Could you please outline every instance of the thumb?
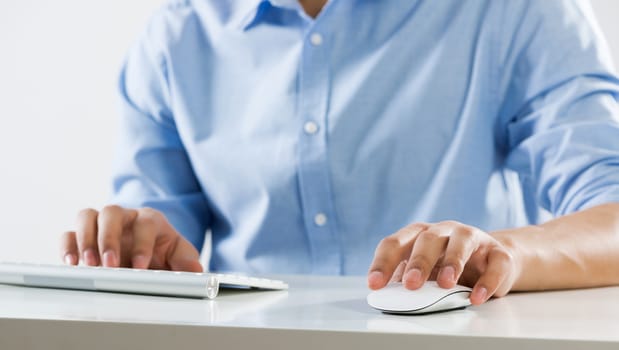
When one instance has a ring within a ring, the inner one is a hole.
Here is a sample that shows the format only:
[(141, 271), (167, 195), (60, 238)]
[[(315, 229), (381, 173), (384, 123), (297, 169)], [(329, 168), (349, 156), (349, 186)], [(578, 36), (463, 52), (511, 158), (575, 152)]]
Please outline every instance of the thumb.
[(203, 268), (199, 260), (199, 253), (192, 244), (181, 236), (177, 236), (177, 243), (173, 247), (168, 257), (168, 264), (171, 270), (176, 271), (203, 272)]
[(166, 254), (166, 265), (168, 265), (171, 270), (176, 271), (199, 272), (203, 272), (203, 268), (199, 261), (200, 255), (197, 249), (179, 233), (177, 232), (167, 220), (164, 220), (162, 224), (163, 228), (162, 233), (172, 239), (172, 244), (169, 245)]

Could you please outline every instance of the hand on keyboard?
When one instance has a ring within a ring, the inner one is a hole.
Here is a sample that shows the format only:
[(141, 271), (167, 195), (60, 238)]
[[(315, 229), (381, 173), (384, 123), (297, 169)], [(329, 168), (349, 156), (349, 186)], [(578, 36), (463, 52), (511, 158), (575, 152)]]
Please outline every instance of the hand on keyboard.
[(117, 206), (108, 206), (100, 211), (89, 209), (82, 210), (78, 215), (75, 231), (66, 232), (62, 238), (61, 255), (65, 264), (76, 265), (81, 261), (87, 266), (129, 267), (143, 269), (174, 270), (179, 271), (202, 272), (202, 267), (199, 261), (199, 253), (192, 244), (179, 234), (159, 211), (150, 208), (128, 209)]

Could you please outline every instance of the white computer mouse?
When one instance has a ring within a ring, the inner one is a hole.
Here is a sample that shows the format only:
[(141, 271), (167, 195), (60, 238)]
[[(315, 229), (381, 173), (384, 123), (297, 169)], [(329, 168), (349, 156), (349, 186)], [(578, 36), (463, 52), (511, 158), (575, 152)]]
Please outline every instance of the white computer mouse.
[(471, 305), (469, 298), (472, 289), (468, 287), (457, 285), (454, 288), (446, 289), (439, 287), (436, 281), (427, 281), (420, 289), (414, 290), (406, 289), (401, 282), (391, 283), (381, 289), (373, 291), (367, 296), (367, 301), (370, 306), (386, 313), (401, 314), (420, 314), (458, 309)]

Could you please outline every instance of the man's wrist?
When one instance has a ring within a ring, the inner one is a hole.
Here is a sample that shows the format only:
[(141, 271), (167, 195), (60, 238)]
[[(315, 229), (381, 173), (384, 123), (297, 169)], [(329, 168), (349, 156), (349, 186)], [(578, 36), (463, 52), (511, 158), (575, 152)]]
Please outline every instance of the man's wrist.
[(519, 228), (495, 231), (489, 234), (498, 241), (510, 254), (514, 262), (514, 271), (512, 285), (510, 290), (528, 290), (535, 289), (535, 281), (537, 274), (527, 268), (535, 264), (535, 248), (527, 246), (527, 242), (531, 241), (531, 236), (542, 235), (543, 227), (535, 225), (530, 225)]

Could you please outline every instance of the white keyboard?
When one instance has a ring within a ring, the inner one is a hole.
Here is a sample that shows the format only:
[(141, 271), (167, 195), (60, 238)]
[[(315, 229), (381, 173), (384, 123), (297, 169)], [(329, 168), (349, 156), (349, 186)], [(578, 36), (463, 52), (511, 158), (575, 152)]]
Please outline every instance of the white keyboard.
[(217, 296), (220, 287), (245, 288), (255, 288), (273, 290), (280, 290), (287, 289), (288, 285), (284, 282), (279, 280), (251, 277), (234, 274), (200, 273), (101, 267), (58, 265), (52, 265), (24, 263), (0, 262), (0, 283), (5, 284), (39, 287), (127, 293), (213, 299)]

